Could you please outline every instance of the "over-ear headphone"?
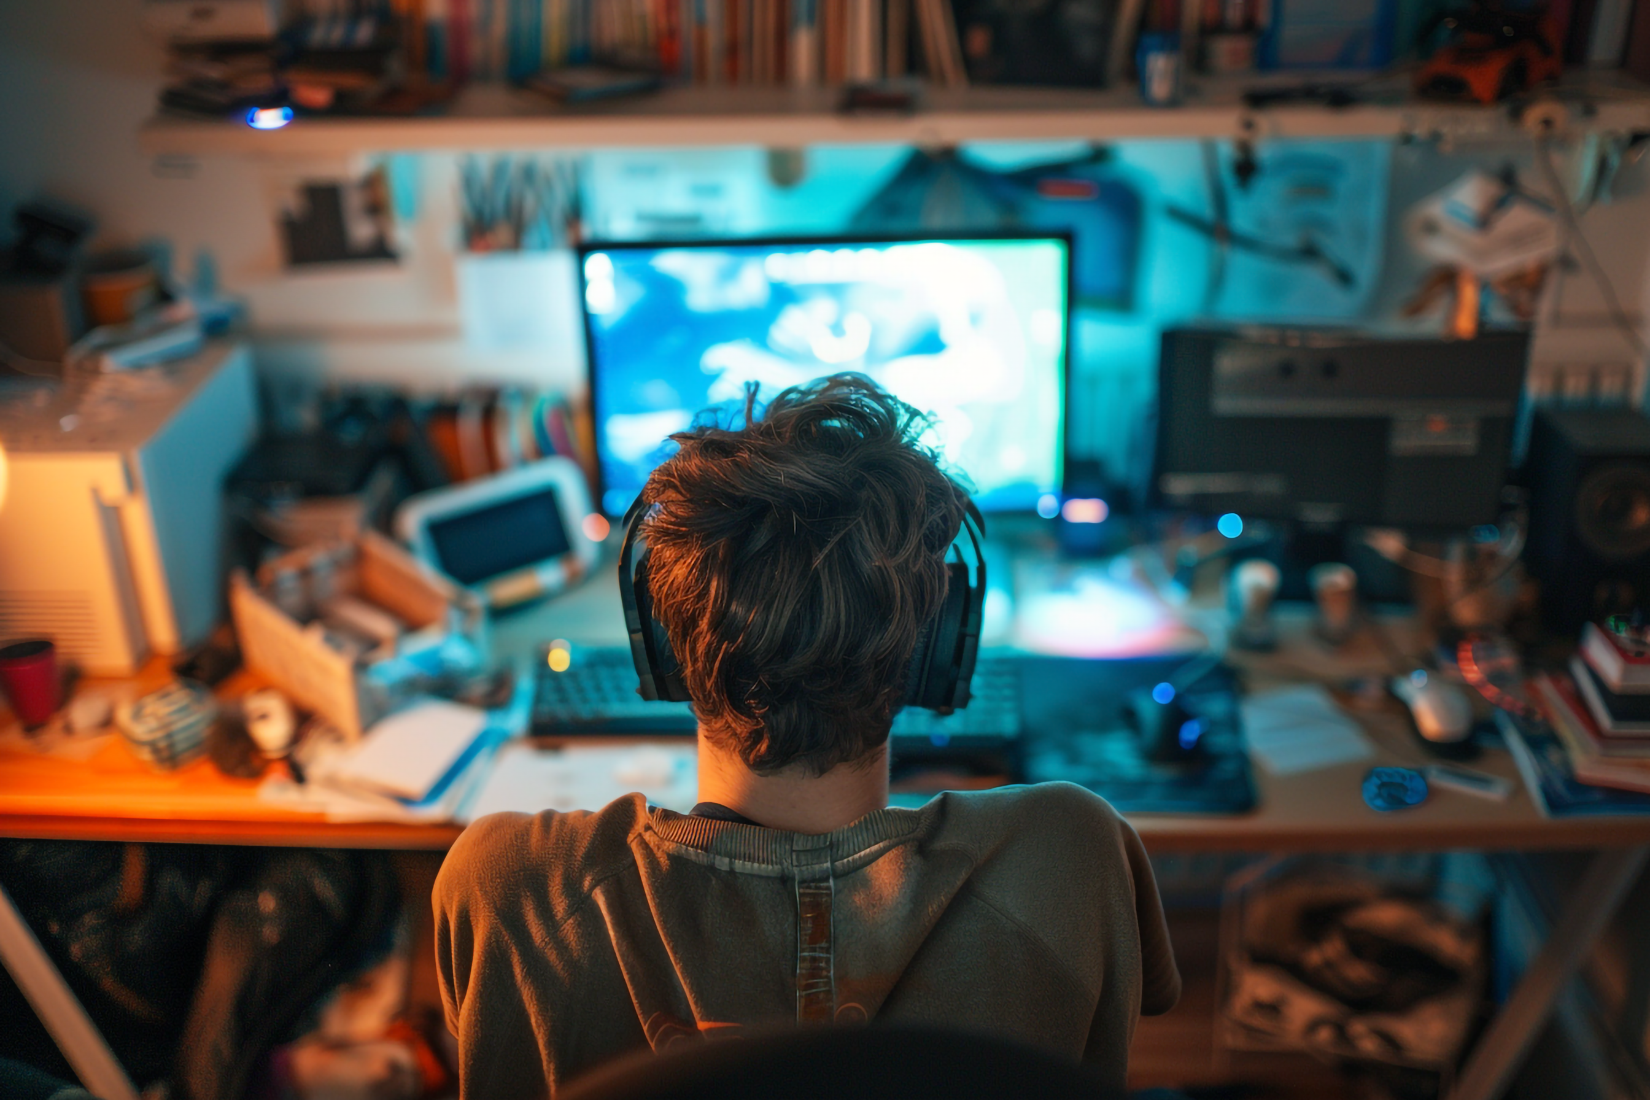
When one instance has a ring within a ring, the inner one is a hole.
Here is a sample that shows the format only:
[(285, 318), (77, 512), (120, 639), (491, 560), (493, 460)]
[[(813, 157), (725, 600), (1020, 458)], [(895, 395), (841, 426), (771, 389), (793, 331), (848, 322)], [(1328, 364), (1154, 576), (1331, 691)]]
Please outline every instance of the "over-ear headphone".
[[(951, 549), (955, 559), (947, 562), (949, 580), (945, 602), (939, 613), (920, 630), (909, 667), (903, 705), (923, 707), (946, 714), (969, 703), (971, 679), (976, 666), (986, 590), (986, 566), (981, 545), (985, 521), (971, 499)], [(649, 555), (641, 528), (649, 509), (639, 496), (624, 516), (625, 532), (618, 561), (619, 585), (634, 664), (639, 677), (639, 694), (646, 700), (691, 702), (665, 628), (653, 615), (648, 580)], [(973, 557), (972, 571), (962, 552), (964, 532)]]

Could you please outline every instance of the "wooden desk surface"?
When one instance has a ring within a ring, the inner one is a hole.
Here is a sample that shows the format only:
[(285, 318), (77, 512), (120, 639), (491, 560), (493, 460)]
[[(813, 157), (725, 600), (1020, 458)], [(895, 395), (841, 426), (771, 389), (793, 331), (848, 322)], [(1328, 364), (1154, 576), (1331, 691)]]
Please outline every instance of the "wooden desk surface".
[[(1493, 749), (1469, 766), (1512, 778), (1518, 787), (1508, 802), (1496, 803), (1441, 789), (1419, 808), (1385, 814), (1369, 809), (1360, 798), (1361, 778), (1372, 764), (1417, 765), (1424, 761), (1400, 714), (1387, 712), (1357, 715), (1379, 751), (1376, 759), (1277, 778), (1256, 767), (1259, 809), (1244, 816), (1135, 815), (1131, 819), (1149, 849), (1156, 851), (1316, 851), (1492, 849), (1515, 850), (1612, 847), (1650, 843), (1650, 817), (1546, 820), (1531, 802), (1507, 753)], [(203, 759), (174, 773), (157, 773), (133, 756), (116, 736), (85, 762), (0, 751), (0, 836), (116, 840), (444, 850), (462, 830), (457, 826), (330, 822), (318, 815), (288, 811), (256, 798), (256, 781), (228, 779)], [(1283, 616), (1286, 644), (1276, 655), (1235, 657), (1254, 688), (1312, 679), (1333, 680), (1353, 672), (1381, 670), (1385, 659), (1370, 642), (1333, 653), (1306, 638), (1299, 617)], [(541, 638), (556, 636), (555, 624), (528, 619), (505, 623), (502, 633)], [(152, 687), (167, 676), (158, 661), (137, 683)]]
[[(457, 826), (329, 822), (317, 815), (290, 812), (256, 798), (256, 781), (226, 778), (204, 759), (173, 773), (155, 773), (130, 753), (118, 738), (111, 738), (91, 759), (81, 762), (12, 753), (0, 754), (0, 836), (375, 848), (446, 849), (461, 831)], [(1359, 785), (1369, 761), (1275, 778), (1256, 768), (1261, 804), (1255, 812), (1239, 817), (1142, 814), (1131, 818), (1149, 849), (1156, 851), (1309, 851), (1587, 848), (1650, 843), (1650, 817), (1552, 821), (1542, 818), (1521, 787), (1507, 803), (1494, 803), (1451, 791), (1438, 791), (1420, 808), (1380, 814), (1363, 804)], [(1379, 714), (1363, 719), (1381, 753), (1376, 763), (1411, 764), (1418, 760), (1399, 718)], [(1472, 766), (1516, 779), (1516, 772), (1505, 752), (1490, 751)]]

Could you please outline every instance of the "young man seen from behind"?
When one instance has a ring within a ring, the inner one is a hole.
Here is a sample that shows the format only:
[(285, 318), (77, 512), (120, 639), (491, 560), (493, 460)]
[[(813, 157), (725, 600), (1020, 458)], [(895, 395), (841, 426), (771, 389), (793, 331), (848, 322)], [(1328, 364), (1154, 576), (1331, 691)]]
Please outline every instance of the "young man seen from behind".
[(469, 827), (448, 855), (435, 888), (438, 966), (448, 1024), (458, 1039), (463, 1097), (541, 1097), (617, 1054), (766, 1025), (887, 1021), (994, 1031), (1091, 1064), (1121, 1088), (1136, 1017), (1169, 1010), (1180, 985), (1150, 867), (1135, 831), (1095, 794), (1063, 782), (940, 795), (918, 810), (888, 808), (888, 736), (919, 635), (946, 601), (946, 555), (962, 524), (968, 498), (919, 440), (931, 421), (858, 375), (840, 375), (782, 392), (761, 412), (750, 398), (742, 427), (700, 426), (674, 437), (681, 448), (651, 475), (642, 493), (652, 611), (665, 628), (698, 716), (699, 804), (688, 816), (649, 806), (635, 794), (593, 812), (490, 815)]

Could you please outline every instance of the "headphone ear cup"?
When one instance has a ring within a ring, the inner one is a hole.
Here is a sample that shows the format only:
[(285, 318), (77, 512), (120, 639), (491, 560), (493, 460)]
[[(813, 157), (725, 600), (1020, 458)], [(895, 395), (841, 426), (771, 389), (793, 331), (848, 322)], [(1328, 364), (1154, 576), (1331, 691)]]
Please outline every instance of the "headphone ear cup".
[[(632, 654), (640, 682), (640, 695), (650, 701), (692, 702), (682, 680), (680, 666), (672, 649), (667, 631), (654, 615), (648, 577), (649, 556), (645, 549), (635, 564), (632, 595), (639, 622), (637, 634), (633, 635)], [(627, 582), (621, 571), (621, 586)]]
[(690, 702), (691, 698), (682, 679), (680, 665), (673, 651), (665, 626), (650, 614), (647, 621), (651, 630), (654, 659), (655, 683), (661, 699), (673, 702)]
[(949, 711), (954, 705), (959, 683), (965, 671), (958, 665), (962, 655), (962, 636), (970, 601), (973, 597), (967, 567), (959, 562), (948, 563), (948, 586), (946, 600), (940, 612), (920, 633), (914, 653), (906, 699), (908, 705)]
[(925, 690), (929, 666), (929, 656), (932, 646), (934, 630), (938, 622), (937, 617), (925, 624), (918, 634), (908, 669), (903, 698), (904, 705), (922, 707), (930, 705), (925, 701)]

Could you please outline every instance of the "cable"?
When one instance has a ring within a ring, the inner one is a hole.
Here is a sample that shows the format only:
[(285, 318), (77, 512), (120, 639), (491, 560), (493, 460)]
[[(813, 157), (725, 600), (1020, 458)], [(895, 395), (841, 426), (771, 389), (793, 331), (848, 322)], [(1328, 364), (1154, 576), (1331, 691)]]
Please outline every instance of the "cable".
[(1650, 355), (1650, 349), (1621, 305), (1614, 288), (1581, 230), (1576, 210), (1558, 175), (1550, 149), (1549, 138), (1543, 135), (1534, 138), (1537, 161), (1555, 197), (1555, 206), (1564, 229), (1564, 247), (1572, 246), (1604, 299), (1608, 313), (1636, 353), (1641, 363)]

